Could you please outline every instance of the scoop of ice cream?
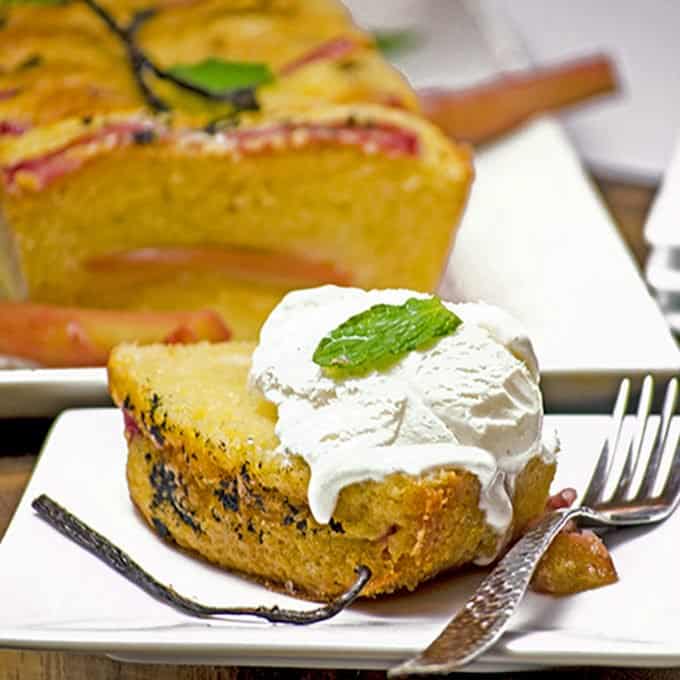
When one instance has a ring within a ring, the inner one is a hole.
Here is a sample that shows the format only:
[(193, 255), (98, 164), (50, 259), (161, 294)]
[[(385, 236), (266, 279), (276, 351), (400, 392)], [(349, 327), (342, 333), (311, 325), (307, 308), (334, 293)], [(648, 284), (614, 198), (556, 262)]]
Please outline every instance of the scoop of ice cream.
[(301, 455), (310, 466), (309, 506), (317, 522), (329, 522), (342, 487), (365, 480), (379, 480), (394, 472), (417, 474), (441, 466), (469, 469), (479, 477), (481, 488), (480, 506), (486, 511), (488, 523), (503, 534), (512, 520), (512, 496), (514, 479), (532, 456), (541, 455), (542, 403), (536, 360), (529, 340), (519, 324), (505, 312), (485, 304), (446, 304), (463, 322), (455, 331), (423, 349), (409, 352), (388, 368), (338, 380), (325, 374), (311, 358), (321, 339), (349, 318), (379, 303), (399, 305), (414, 297), (428, 297), (408, 290), (365, 290), (328, 286), (289, 293), (272, 313), (262, 329), (259, 344), (253, 355), (250, 382), (278, 407), (277, 433), (282, 453)]

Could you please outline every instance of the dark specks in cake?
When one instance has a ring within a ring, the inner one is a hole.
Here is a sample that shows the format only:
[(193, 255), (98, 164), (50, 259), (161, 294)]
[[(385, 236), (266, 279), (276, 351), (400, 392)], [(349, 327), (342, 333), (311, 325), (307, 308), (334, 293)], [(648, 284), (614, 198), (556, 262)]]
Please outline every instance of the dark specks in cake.
[(337, 63), (338, 70), (345, 72), (357, 71), (360, 66), (360, 62), (356, 60), (344, 60)]
[(16, 67), (15, 71), (24, 71), (40, 66), (44, 62), (44, 58), (39, 54), (33, 53), (20, 62)]
[(288, 498), (284, 498), (284, 503), (289, 512), (285, 515), (282, 524), (285, 526), (295, 524), (298, 529), (304, 533), (306, 529), (307, 524), (305, 519), (298, 520), (296, 516), (300, 511), (298, 507), (289, 502)]
[(264, 534), (263, 530), (260, 530), (258, 534), (258, 541), (261, 546), (264, 542)]
[(341, 523), (342, 522), (336, 521), (331, 517), (329, 524), (330, 530), (336, 533), (345, 533), (345, 531)]
[[(93, 118), (89, 115), (88, 115), (81, 117), (81, 121), (83, 125), (88, 126), (92, 123)], [(127, 395), (125, 400), (129, 400), (129, 395)], [(127, 409), (127, 405), (126, 407), (124, 401), (124, 405)]]
[(161, 404), (161, 400), (159, 395), (156, 393), (152, 393), (151, 404), (149, 412), (149, 416), (151, 420), (155, 420), (155, 414)]
[(173, 540), (172, 534), (164, 523), (160, 519), (156, 517), (152, 517), (152, 522), (155, 530), (158, 535), (162, 538), (166, 540)]
[(213, 135), (225, 130), (234, 129), (240, 125), (240, 116), (236, 112), (231, 112), (225, 115), (220, 116), (212, 120), (204, 127), (204, 131), (208, 134)]
[(146, 128), (147, 129), (138, 130), (132, 133), (132, 138), (134, 143), (140, 145), (144, 145), (152, 143), (156, 138), (156, 134), (152, 129)]
[(211, 509), (211, 514), (214, 520), (219, 523), (220, 521), (221, 523), (222, 519), (219, 514), (218, 514), (214, 508)]
[(296, 528), (303, 536), (306, 534), (307, 528), (307, 519), (303, 519), (296, 522)]
[(252, 522), (249, 518), (246, 529), (247, 527), (248, 532), (252, 533), (256, 533), (256, 530)]
[(161, 404), (161, 398), (157, 393), (153, 393), (150, 406), (148, 413), (148, 423), (142, 412), (142, 420), (147, 428), (150, 436), (154, 442), (158, 447), (162, 447), (165, 443), (165, 434), (169, 429), (167, 421), (167, 413), (164, 413), (162, 419), (158, 418), (157, 414)]
[(152, 460), (152, 456), (151, 453), (147, 452), (144, 456), (144, 458), (147, 463), (151, 461)]
[(246, 485), (249, 485), (251, 481), (250, 475), (248, 469), (248, 463), (246, 462), (242, 464), (240, 472), (241, 477), (243, 481)]
[(225, 509), (235, 512), (239, 512), (239, 496), (237, 480), (233, 479), (234, 480), (222, 480), (220, 483), (220, 487), (214, 491), (215, 496), (218, 498)]
[(153, 467), (149, 479), (154, 491), (154, 495), (152, 501), (152, 505), (156, 507), (162, 503), (171, 500), (177, 486), (175, 479), (175, 473), (171, 470), (161, 463), (156, 463)]
[[(127, 411), (134, 412), (135, 408), (134, 404), (132, 402), (130, 394), (126, 394), (126, 395), (123, 401), (123, 409)], [(83, 119), (84, 123), (85, 119)]]
[(181, 499), (178, 496), (179, 485), (174, 471), (170, 469), (162, 463), (157, 463), (153, 465), (149, 478), (150, 483), (154, 491), (151, 503), (151, 509), (156, 508), (160, 506), (164, 503), (168, 503), (172, 507), (179, 519), (190, 527), (197, 533), (201, 533), (202, 529), (194, 517), (195, 512), (187, 506), (186, 488), (182, 489), (183, 495)]
[(161, 426), (156, 424), (152, 424), (149, 428), (149, 433), (155, 444), (160, 447), (164, 446), (165, 441), (165, 437), (161, 430)]
[(191, 453), (191, 458), (194, 460), (198, 460), (198, 456), (194, 453)]

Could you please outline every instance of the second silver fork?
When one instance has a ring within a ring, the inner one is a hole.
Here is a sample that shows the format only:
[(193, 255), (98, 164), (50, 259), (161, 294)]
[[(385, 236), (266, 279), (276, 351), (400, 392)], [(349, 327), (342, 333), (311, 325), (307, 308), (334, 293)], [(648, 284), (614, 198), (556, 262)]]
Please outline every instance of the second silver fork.
[(678, 398), (678, 381), (674, 378), (668, 383), (659, 426), (638, 490), (633, 494), (633, 481), (637, 479), (653, 395), (653, 383), (650, 375), (644, 380), (638, 407), (636, 431), (630, 443), (620, 475), (611, 493), (606, 493), (607, 484), (620, 437), (630, 393), (630, 379), (622, 380), (612, 417), (612, 433), (605, 443), (579, 507), (557, 511), (547, 515), (517, 543), (482, 582), (475, 592), (444, 630), (423, 653), (388, 671), (390, 677), (417, 674), (425, 675), (451, 672), (469, 663), (481, 655), (499, 639), (529, 586), (533, 574), (541, 558), (554, 538), (571, 520), (578, 519), (580, 524), (615, 527), (638, 526), (662, 522), (674, 512), (680, 498), (680, 443), (676, 446), (670, 465), (670, 469), (660, 494), (653, 494), (668, 441), (671, 422)]

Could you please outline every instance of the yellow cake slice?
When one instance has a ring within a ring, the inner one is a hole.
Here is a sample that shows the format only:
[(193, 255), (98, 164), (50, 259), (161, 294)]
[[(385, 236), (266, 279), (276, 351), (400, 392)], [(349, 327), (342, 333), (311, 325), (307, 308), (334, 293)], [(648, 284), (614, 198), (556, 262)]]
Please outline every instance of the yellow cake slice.
[[(311, 514), (307, 497), (309, 470), (304, 459), (277, 454), (276, 409), (246, 386), (253, 344), (235, 342), (187, 347), (121, 346), (112, 353), (109, 365), (110, 390), (115, 401), (126, 411), (129, 448), (127, 474), (132, 501), (163, 539), (171, 540), (222, 566), (250, 575), (272, 586), (319, 600), (331, 599), (353, 584), (357, 565), (368, 565), (373, 575), (362, 595), (372, 596), (415, 586), (441, 571), (465, 564), (495, 550), (497, 539), (479, 508), (479, 482), (471, 472), (449, 469), (416, 477), (397, 473), (380, 482), (364, 482), (343, 489), (330, 523), (320, 525)], [(516, 480), (513, 527), (516, 533), (543, 509), (555, 467), (535, 457)]]

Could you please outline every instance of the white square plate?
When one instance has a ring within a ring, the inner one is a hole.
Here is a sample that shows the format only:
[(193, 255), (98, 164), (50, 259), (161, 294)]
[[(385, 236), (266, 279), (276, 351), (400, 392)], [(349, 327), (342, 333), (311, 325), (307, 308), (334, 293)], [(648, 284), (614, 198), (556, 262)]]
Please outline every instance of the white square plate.
[[(124, 659), (181, 663), (209, 663), (323, 667), (386, 668), (423, 649), (434, 638), (483, 576), (482, 570), (443, 577), (411, 593), (358, 604), (329, 621), (302, 628), (241, 619), (207, 621), (188, 618), (154, 600), (42, 521), (29, 505), (36, 496), (45, 492), (129, 553), (146, 570), (181, 593), (208, 604), (308, 606), (206, 564), (162, 542), (141, 520), (129, 500), (125, 479), (126, 448), (120, 412), (110, 409), (67, 411), (56, 421), (26, 492), (0, 547), (0, 646), (97, 652)], [(512, 623), (509, 634), (476, 666), (483, 671), (547, 665), (607, 664), (621, 666), (680, 665), (680, 582), (678, 578), (680, 513), (663, 525), (646, 531), (630, 530), (608, 538), (621, 580), (615, 585), (561, 599), (530, 593)], [(607, 416), (546, 416), (545, 427), (558, 430), (563, 446), (556, 485), (583, 488), (608, 427)]]

